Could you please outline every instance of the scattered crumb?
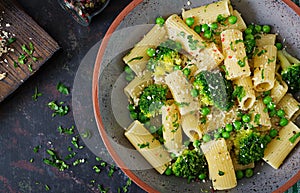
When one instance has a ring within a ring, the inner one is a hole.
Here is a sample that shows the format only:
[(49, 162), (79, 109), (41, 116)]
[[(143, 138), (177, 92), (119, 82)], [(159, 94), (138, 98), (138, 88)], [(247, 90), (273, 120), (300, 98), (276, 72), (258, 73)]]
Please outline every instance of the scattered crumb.
[(6, 76), (6, 72), (2, 73), (0, 73), (0, 80), (3, 80)]

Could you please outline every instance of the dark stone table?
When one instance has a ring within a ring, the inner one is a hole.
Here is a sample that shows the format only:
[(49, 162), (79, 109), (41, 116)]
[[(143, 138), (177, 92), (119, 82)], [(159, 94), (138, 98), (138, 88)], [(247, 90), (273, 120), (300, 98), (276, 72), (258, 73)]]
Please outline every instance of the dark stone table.
[[(71, 135), (61, 135), (57, 130), (58, 126), (68, 128), (75, 124), (74, 119), (72, 114), (72, 94), (64, 95), (58, 92), (56, 88), (57, 83), (61, 82), (67, 86), (72, 90), (74, 79), (79, 65), (82, 59), (91, 47), (103, 38), (106, 31), (114, 19), (131, 0), (112, 1), (101, 14), (93, 18), (92, 23), (89, 27), (83, 27), (76, 23), (59, 5), (56, 0), (17, 0), (28, 14), (57, 41), (61, 48), (51, 59), (44, 64), (40, 70), (36, 73), (11, 95), (0, 104), (0, 193), (17, 192), (24, 192), (28, 193), (35, 192), (102, 192), (98, 189), (105, 189), (109, 188), (109, 192), (117, 192), (125, 186), (128, 179), (119, 168), (115, 168), (112, 176), (109, 178), (110, 165), (104, 166), (99, 166), (101, 162), (95, 160), (95, 156), (88, 148), (76, 149), (71, 143), (72, 137), (78, 135), (78, 131), (75, 128), (75, 133)], [(49, 157), (45, 150), (53, 148), (61, 158), (69, 154), (68, 147), (73, 147), (73, 152), (77, 152), (76, 156), (68, 161), (70, 165), (77, 159), (85, 158), (85, 163), (60, 171), (54, 167), (46, 165), (43, 161), (43, 158)], [(71, 111), (66, 115), (62, 117), (52, 117), (52, 111), (47, 107), (47, 103), (53, 100), (64, 101), (71, 109)], [(138, 186), (133, 183), (128, 189), (128, 192), (143, 192)], [(42, 94), (36, 102), (32, 99), (36, 86)], [(97, 164), (102, 171), (98, 174), (93, 168)], [(38, 146), (42, 146), (36, 154), (34, 148)], [(79, 145), (85, 145), (79, 137)]]
[[(123, 188), (128, 181), (128, 177), (119, 169), (114, 166), (114, 172), (110, 178), (111, 165), (100, 166), (101, 161), (97, 161), (95, 155), (86, 147), (82, 149), (76, 149), (71, 143), (72, 137), (78, 136), (78, 132), (75, 128), (75, 133), (71, 135), (61, 134), (57, 131), (58, 126), (67, 127), (75, 126), (75, 122), (72, 113), (72, 94), (64, 95), (57, 91), (56, 86), (58, 82), (62, 82), (72, 90), (74, 80), (77, 70), (82, 59), (92, 46), (93, 47), (103, 37), (106, 31), (114, 19), (131, 0), (126, 0), (118, 1), (112, 0), (106, 9), (99, 15), (93, 18), (91, 25), (87, 27), (80, 26), (60, 7), (56, 0), (17, 0), (28, 14), (57, 41), (61, 48), (51, 59), (44, 64), (42, 68), (29, 79), (17, 90), (0, 104), (0, 193), (27, 192), (25, 193), (46, 192), (107, 192), (119, 192), (124, 192)], [(70, 168), (61, 171), (44, 163), (43, 159), (49, 157), (45, 150), (50, 149), (54, 149), (60, 157), (62, 157), (69, 154), (68, 147), (73, 147), (73, 152), (77, 152), (76, 156), (68, 161)], [(71, 111), (66, 115), (62, 117), (52, 117), (52, 113), (47, 106), (47, 103), (53, 100), (62, 101), (71, 107)], [(145, 192), (133, 183), (128, 187), (128, 192)], [(42, 94), (36, 102), (32, 99), (36, 86)], [(74, 166), (71, 164), (76, 160), (84, 157), (85, 163)], [(85, 146), (80, 137), (78, 142), (80, 146)], [(98, 174), (95, 170), (95, 164), (101, 170)], [(34, 148), (40, 146), (39, 152), (34, 152)]]

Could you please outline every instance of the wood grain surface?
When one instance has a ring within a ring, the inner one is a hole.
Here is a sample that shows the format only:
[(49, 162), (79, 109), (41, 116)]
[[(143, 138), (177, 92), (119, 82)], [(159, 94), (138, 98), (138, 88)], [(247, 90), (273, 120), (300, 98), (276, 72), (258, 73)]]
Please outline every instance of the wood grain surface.
[[(27, 15), (17, 3), (13, 0), (0, 0), (0, 18), (4, 18), (1, 22), (2, 29), (15, 35), (16, 41), (9, 46), (9, 47), (14, 49), (14, 52), (8, 52), (7, 54), (3, 54), (1, 58), (2, 63), (0, 63), (0, 73), (6, 73), (6, 78), (0, 81), (0, 102), (4, 100), (7, 96), (17, 89), (21, 84), (38, 70), (59, 48), (58, 43), (34, 21), (31, 17)], [(33, 56), (39, 58), (39, 60), (35, 62), (29, 57), (27, 64), (18, 64), (18, 68), (14, 63), (18, 62), (18, 57), (25, 51), (22, 51), (22, 45), (27, 45), (28, 48), (31, 41), (34, 46), (34, 51)], [(28, 64), (32, 64), (32, 71), (29, 69)], [(9, 23), (9, 28), (4, 26)]]

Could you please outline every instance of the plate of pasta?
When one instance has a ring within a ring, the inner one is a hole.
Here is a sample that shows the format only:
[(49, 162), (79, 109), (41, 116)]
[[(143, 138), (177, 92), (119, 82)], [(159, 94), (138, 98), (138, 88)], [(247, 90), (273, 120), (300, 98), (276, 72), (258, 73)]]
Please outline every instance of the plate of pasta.
[(300, 139), (300, 105), (299, 101), (300, 91), (300, 32), (296, 26), (300, 26), (300, 15), (281, 1), (239, 1), (231, 0), (209, 1), (182, 1), (162, 0), (146, 1), (138, 0), (132, 2), (116, 19), (109, 29), (101, 44), (95, 64), (93, 80), (93, 104), (97, 125), (103, 141), (112, 157), (121, 169), (136, 183), (148, 192), (242, 192), (282, 192), (300, 179), (300, 151), (298, 143)]

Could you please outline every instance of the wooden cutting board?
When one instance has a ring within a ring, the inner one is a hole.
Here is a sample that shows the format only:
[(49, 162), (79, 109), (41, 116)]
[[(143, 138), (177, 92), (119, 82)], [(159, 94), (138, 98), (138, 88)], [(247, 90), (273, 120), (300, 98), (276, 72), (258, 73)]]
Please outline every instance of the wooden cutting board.
[[(16, 39), (17, 40), (8, 47), (12, 48), (15, 51), (6, 53), (8, 54), (3, 54), (0, 58), (0, 73), (6, 73), (6, 77), (0, 81), (0, 102), (2, 101), (9, 95), (18, 88), (21, 84), (38, 70), (59, 48), (58, 43), (45, 32), (31, 17), (27, 15), (17, 3), (13, 0), (0, 0), (0, 23), (1, 25), (0, 30), (3, 30), (13, 34)], [(20, 64), (18, 59), (20, 55), (26, 53), (22, 49), (22, 45), (26, 45), (28, 49), (29, 47), (30, 41), (34, 47), (34, 51), (32, 55), (38, 59), (35, 63), (30, 56), (27, 56), (28, 61), (24, 64)]]

